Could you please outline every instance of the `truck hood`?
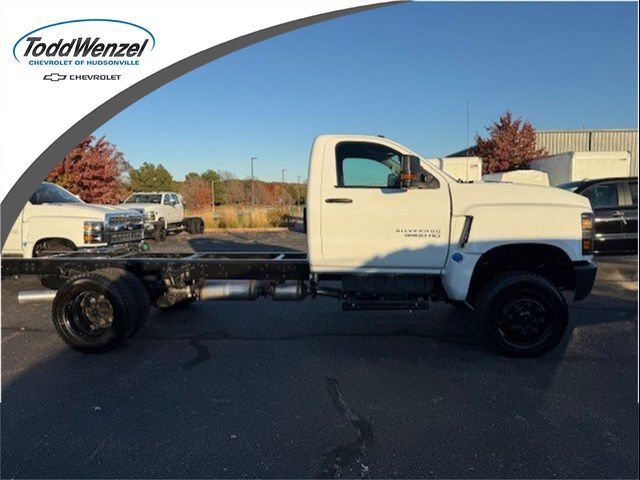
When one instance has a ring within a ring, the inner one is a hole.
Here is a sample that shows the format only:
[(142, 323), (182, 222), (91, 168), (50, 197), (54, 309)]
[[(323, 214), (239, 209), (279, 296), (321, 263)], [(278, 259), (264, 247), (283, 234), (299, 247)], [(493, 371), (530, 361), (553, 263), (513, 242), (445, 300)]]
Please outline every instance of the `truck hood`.
[(140, 211), (154, 211), (158, 210), (161, 206), (160, 204), (152, 203), (136, 203), (134, 204), (120, 204), (119, 206), (122, 208), (132, 209)]
[(99, 205), (83, 203), (46, 203), (38, 206), (38, 216), (44, 216), (74, 218), (81, 218), (85, 220), (103, 221), (106, 213), (116, 213), (127, 212), (140, 214), (140, 212), (133, 209), (127, 208), (117, 205)]
[(453, 215), (465, 215), (470, 208), (482, 206), (494, 206), (498, 207), (508, 205), (512, 206), (516, 205), (560, 207), (564, 206), (582, 208), (586, 212), (591, 211), (590, 202), (586, 197), (553, 187), (504, 183), (490, 183), (481, 182), (477, 183), (451, 183), (450, 187), (452, 198)]

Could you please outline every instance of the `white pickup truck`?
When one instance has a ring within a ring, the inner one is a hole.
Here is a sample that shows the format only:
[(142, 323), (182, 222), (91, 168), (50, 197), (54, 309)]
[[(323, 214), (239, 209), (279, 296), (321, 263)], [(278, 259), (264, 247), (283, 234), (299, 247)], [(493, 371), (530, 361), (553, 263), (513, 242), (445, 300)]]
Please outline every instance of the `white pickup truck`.
[[(57, 274), (66, 281), (56, 294), (44, 291), (20, 292), (20, 302), (53, 300), (53, 321), (65, 342), (84, 352), (104, 351), (121, 343), (143, 326), (151, 304), (164, 309), (199, 300), (252, 300), (265, 296), (281, 302), (326, 296), (340, 300), (344, 310), (421, 310), (438, 300), (473, 309), (480, 321), (487, 323), (489, 335), (502, 352), (517, 356), (537, 356), (556, 346), (566, 331), (568, 316), (566, 292), (579, 301), (591, 292), (597, 268), (592, 260), (593, 238), (593, 217), (588, 199), (559, 189), (511, 184), (463, 183), (455, 180), (406, 147), (383, 137), (352, 135), (323, 135), (315, 139), (310, 158), (306, 218), (308, 254), (279, 251), (264, 253), (218, 251), (161, 255), (145, 254), (92, 258), (49, 258), (3, 261), (2, 274), (39, 273)], [(79, 304), (84, 308), (67, 308)]]
[(145, 232), (157, 242), (164, 241), (168, 232), (180, 232), (185, 230), (192, 234), (203, 233), (204, 229), (204, 221), (199, 217), (184, 217), (184, 205), (181, 196), (174, 192), (139, 192), (131, 194), (124, 202), (123, 206), (143, 210), (145, 217)]
[(15, 222), (2, 249), (3, 256), (16, 255), (29, 258), (82, 249), (93, 249), (110, 245), (128, 243), (139, 243), (144, 239), (142, 212), (117, 206), (88, 204), (58, 185), (47, 182), (42, 182), (28, 200)]

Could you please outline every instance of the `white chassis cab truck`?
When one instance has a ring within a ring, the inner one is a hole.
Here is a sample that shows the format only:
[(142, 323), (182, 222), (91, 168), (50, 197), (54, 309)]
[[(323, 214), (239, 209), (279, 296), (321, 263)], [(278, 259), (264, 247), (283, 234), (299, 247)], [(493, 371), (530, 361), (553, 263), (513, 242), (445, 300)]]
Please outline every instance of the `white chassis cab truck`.
[(581, 300), (591, 292), (597, 270), (592, 258), (594, 230), (591, 208), (586, 198), (562, 190), (511, 184), (462, 183), (451, 178), (411, 150), (391, 140), (374, 136), (348, 135), (323, 135), (314, 140), (310, 158), (306, 221), (309, 254), (275, 251), (266, 253), (217, 251), (179, 254), (113, 254), (107, 249), (98, 255), (79, 254), (33, 259), (8, 259), (2, 262), (2, 275), (33, 274), (56, 275), (65, 281), (58, 291), (24, 291), (19, 293), (19, 302), (53, 300), (53, 321), (62, 338), (72, 347), (84, 352), (100, 352), (121, 344), (144, 324), (151, 304), (162, 309), (174, 308), (196, 300), (253, 300), (265, 296), (277, 301), (294, 301), (326, 295), (340, 301), (344, 310), (423, 310), (436, 300), (473, 310), (500, 351), (511, 356), (539, 356), (557, 345), (566, 331), (568, 319), (567, 299)]
[(139, 192), (131, 194), (124, 202), (122, 206), (143, 210), (145, 218), (145, 231), (146, 235), (151, 237), (157, 242), (164, 241), (168, 232), (177, 233), (184, 231), (194, 234), (203, 233), (204, 229), (204, 221), (199, 217), (184, 217), (184, 205), (181, 196), (174, 192)]
[(94, 249), (116, 244), (131, 243), (140, 243), (143, 239), (143, 217), (141, 212), (116, 206), (88, 204), (60, 186), (47, 182), (42, 182), (31, 196), (17, 218), (2, 249), (3, 256), (19, 256), (25, 258), (39, 257), (83, 249)]

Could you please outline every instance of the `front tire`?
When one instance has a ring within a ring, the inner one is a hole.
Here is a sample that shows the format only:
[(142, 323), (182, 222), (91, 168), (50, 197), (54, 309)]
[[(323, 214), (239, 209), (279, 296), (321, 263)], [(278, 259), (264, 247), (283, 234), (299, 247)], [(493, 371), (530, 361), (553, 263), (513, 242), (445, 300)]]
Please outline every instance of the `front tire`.
[(502, 273), (492, 278), (480, 294), (476, 309), (481, 318), (485, 321), (493, 342), (504, 355), (519, 357), (537, 357), (549, 351), (560, 342), (566, 331), (568, 323), (568, 307), (562, 294), (549, 280), (538, 274), (523, 271)]
[[(39, 243), (34, 247), (33, 256), (35, 258), (56, 254), (76, 251), (78, 249), (69, 241), (61, 239), (59, 240), (56, 239), (52, 240), (46, 240)], [(42, 286), (48, 289), (55, 290), (59, 289), (64, 283), (66, 279), (57, 275), (38, 275), (38, 277)]]
[(160, 219), (157, 224), (155, 229), (153, 233), (153, 238), (156, 243), (164, 242), (166, 238), (167, 234), (165, 223), (163, 219)]

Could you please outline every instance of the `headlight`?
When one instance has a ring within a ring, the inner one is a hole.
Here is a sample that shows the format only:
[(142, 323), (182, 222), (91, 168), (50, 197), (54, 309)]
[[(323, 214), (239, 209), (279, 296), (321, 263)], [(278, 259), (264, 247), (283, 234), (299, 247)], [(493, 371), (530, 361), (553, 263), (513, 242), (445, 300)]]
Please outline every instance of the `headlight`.
[(144, 219), (147, 221), (155, 221), (156, 219), (156, 217), (155, 212), (149, 212), (145, 211), (144, 214)]
[(595, 231), (594, 226), (593, 213), (581, 213), (582, 249), (582, 255), (589, 255), (593, 254), (594, 246), (594, 241)]
[(103, 243), (103, 237), (104, 223), (97, 221), (84, 221), (84, 243)]

